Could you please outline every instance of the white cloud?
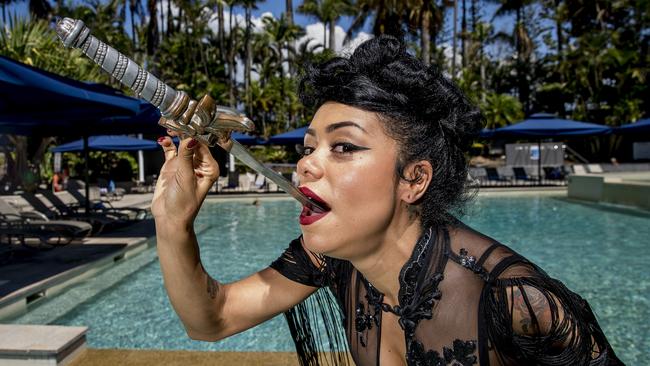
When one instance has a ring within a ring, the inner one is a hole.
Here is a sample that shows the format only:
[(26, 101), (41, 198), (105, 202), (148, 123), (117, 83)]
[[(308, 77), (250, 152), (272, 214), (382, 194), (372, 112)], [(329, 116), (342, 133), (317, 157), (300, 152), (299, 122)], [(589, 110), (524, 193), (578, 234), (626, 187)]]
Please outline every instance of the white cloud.
[[(444, 42), (437, 47), (442, 48), (445, 62), (448, 70), (450, 70), (453, 62), (453, 46), (448, 42)], [(463, 56), (459, 44), (457, 44), (455, 66), (456, 64), (456, 77), (458, 77), (462, 71), (462, 60)], [(449, 74), (447, 70), (444, 70), (445, 76), (451, 78), (451, 74)]]
[[(348, 55), (353, 52), (356, 47), (364, 41), (373, 37), (367, 33), (363, 32), (358, 33), (354, 39), (350, 40), (347, 44), (343, 44), (346, 34), (345, 30), (339, 26), (335, 26), (335, 53), (342, 55)], [(297, 41), (297, 45), (299, 46), (308, 41), (310, 46), (314, 47), (319, 44), (323, 46), (324, 38), (324, 34), (325, 30), (321, 21), (313, 24), (308, 25), (305, 27), (306, 35), (301, 38)], [(328, 33), (326, 46), (329, 46), (329, 35)], [(322, 48), (318, 48), (318, 52), (322, 51)]]

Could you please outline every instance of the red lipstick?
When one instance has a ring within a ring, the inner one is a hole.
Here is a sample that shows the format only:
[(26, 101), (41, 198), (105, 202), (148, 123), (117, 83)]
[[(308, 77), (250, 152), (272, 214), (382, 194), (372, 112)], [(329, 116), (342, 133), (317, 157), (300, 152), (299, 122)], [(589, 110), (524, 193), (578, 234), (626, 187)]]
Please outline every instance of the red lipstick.
[(312, 201), (325, 208), (325, 211), (320, 210), (314, 206), (307, 205), (303, 206), (303, 208), (299, 218), (300, 225), (309, 225), (319, 220), (325, 216), (330, 212), (330, 208), (325, 201), (312, 191), (306, 187), (303, 186), (298, 189), (304, 194)]

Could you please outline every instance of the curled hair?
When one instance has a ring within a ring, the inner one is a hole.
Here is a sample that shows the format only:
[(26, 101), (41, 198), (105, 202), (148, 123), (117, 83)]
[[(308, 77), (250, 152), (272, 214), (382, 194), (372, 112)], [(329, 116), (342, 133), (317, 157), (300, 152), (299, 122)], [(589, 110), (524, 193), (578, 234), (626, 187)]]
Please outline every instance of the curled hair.
[(362, 43), (348, 58), (337, 57), (318, 65), (308, 65), (299, 85), (300, 98), (306, 107), (316, 109), (329, 100), (377, 113), (387, 134), (398, 142), (398, 160), (396, 170), (400, 179), (407, 179), (404, 175), (404, 169), (411, 163), (423, 160), (429, 161), (433, 168), (433, 175), (427, 190), (418, 204), (423, 227), (447, 223), (452, 211), (460, 212), (468, 196), (466, 185), (468, 170), (465, 154), (473, 137), (477, 135), (483, 124), (483, 118), (477, 107), (473, 105), (457, 86), (443, 76), (435, 66), (428, 67), (408, 52), (402, 42), (391, 36), (380, 36)]

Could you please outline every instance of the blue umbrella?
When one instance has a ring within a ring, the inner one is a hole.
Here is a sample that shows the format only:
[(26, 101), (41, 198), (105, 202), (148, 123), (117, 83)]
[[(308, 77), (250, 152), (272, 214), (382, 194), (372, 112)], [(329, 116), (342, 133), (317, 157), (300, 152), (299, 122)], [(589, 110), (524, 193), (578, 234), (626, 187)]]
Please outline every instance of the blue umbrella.
[(484, 128), (480, 131), (479, 136), (481, 138), (492, 138), (494, 135), (494, 129)]
[(268, 143), (271, 144), (286, 145), (297, 144), (301, 144), (304, 142), (304, 138), (308, 125), (291, 131), (275, 135), (269, 138)]
[[(103, 135), (101, 136), (92, 136), (88, 138), (88, 149), (93, 150), (116, 151), (152, 150), (159, 148), (159, 146), (155, 141), (133, 138), (133, 137), (113, 135)], [(60, 145), (51, 149), (52, 152), (59, 152), (84, 151), (84, 143), (83, 138), (75, 141)]]
[(554, 115), (546, 113), (538, 113), (532, 115), (527, 119), (518, 123), (493, 130), (496, 137), (533, 137), (540, 138), (566, 136), (578, 136), (601, 135), (613, 132), (611, 127), (592, 123), (581, 122), (559, 118)]
[(124, 95), (116, 90), (100, 84), (89, 84), (67, 78), (0, 56), (0, 133), (12, 134), (50, 136), (91, 135), (118, 133), (160, 133), (161, 129), (157, 124), (159, 113), (153, 105)]
[(650, 118), (646, 118), (630, 124), (623, 125), (616, 129), (616, 132), (621, 133), (627, 134), (636, 133), (650, 133)]

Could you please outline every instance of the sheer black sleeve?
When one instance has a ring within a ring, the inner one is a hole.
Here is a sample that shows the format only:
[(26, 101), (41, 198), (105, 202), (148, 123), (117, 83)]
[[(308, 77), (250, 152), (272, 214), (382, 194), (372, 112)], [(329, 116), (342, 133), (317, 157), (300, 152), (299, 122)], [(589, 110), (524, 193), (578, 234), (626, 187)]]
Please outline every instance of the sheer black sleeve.
[(292, 241), (289, 246), (279, 258), (269, 266), (276, 270), (289, 279), (304, 285), (315, 287), (322, 287), (304, 301), (290, 309), (285, 314), (290, 332), (295, 343), (299, 364), (303, 366), (334, 365), (348, 365), (348, 351), (345, 335), (342, 326), (343, 313), (335, 296), (332, 292), (332, 287), (339, 288), (335, 283), (336, 273), (340, 272), (343, 266), (340, 262), (308, 251), (304, 248), (300, 238)]
[(587, 302), (579, 296), (566, 288), (562, 283), (543, 274), (533, 272), (531, 276), (497, 279), (484, 291), (481, 301), (485, 329), (490, 345), (495, 349), (503, 365), (519, 364), (534, 365), (622, 365), (615, 355), (598, 324), (594, 315)]
[(297, 238), (291, 242), (289, 246), (280, 257), (273, 262), (270, 267), (276, 270), (289, 279), (304, 285), (315, 287), (324, 287), (323, 265), (316, 265), (314, 261), (323, 262), (315, 253), (312, 258), (309, 252), (302, 246), (301, 238)]

